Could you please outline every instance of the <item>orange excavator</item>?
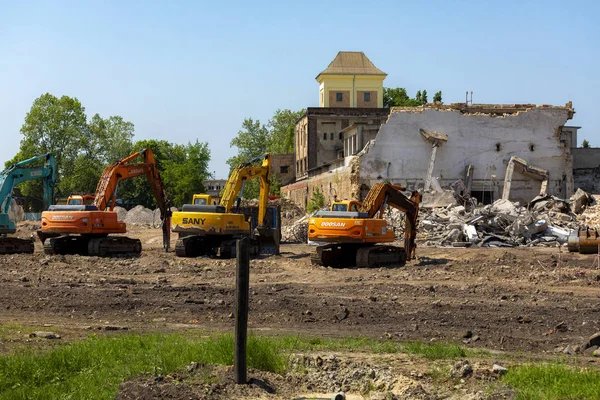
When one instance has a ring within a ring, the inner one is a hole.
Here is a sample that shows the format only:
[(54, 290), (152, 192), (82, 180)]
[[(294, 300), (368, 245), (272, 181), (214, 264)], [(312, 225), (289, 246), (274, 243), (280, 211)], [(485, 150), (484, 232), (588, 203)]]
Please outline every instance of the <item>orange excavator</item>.
[[(353, 202), (355, 211), (336, 211), (331, 210), (321, 211), (309, 219), (308, 234), (309, 240), (328, 243), (317, 247), (317, 254), (312, 257), (312, 263), (327, 266), (351, 266), (366, 267), (403, 265), (409, 259), (413, 259), (415, 254), (415, 237), (419, 206), (421, 199), (421, 194), (415, 190), (408, 199), (402, 192), (407, 188), (389, 183), (376, 183), (370, 190), (363, 203)], [(388, 245), (377, 245), (383, 243), (394, 243), (394, 231), (388, 228), (387, 222), (383, 217), (386, 205), (392, 206), (405, 214), (404, 248)]]
[[(107, 167), (106, 167), (97, 186), (93, 205), (80, 204), (76, 205), (56, 205), (49, 207), (48, 211), (42, 213), (41, 230), (37, 233), (44, 245), (44, 251), (48, 254), (74, 254), (98, 256), (139, 255), (142, 248), (140, 240), (126, 237), (111, 235), (126, 233), (126, 224), (117, 220), (117, 214), (114, 210), (118, 185), (123, 180), (132, 178), (145, 174), (150, 182), (153, 193), (161, 213), (163, 244), (165, 251), (169, 251), (170, 241), (170, 204), (165, 192), (157, 167), (156, 161), (151, 149), (143, 149)], [(129, 163), (138, 157), (143, 157), (143, 163)]]

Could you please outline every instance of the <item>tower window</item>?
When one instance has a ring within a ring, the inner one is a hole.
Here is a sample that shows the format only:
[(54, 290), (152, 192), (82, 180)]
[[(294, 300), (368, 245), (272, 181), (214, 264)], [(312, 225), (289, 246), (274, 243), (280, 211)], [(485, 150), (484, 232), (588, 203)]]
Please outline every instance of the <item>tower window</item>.
[(332, 131), (330, 134), (330, 140), (334, 140), (334, 134)]
[(341, 132), (339, 132), (338, 137), (339, 140), (342, 140), (343, 138), (343, 133)]
[(343, 93), (339, 92), (336, 92), (336, 102), (342, 102), (343, 100)]
[(323, 140), (327, 140), (327, 133), (323, 133)]
[(369, 92), (365, 92), (364, 94), (363, 92), (364, 102), (370, 102), (371, 100), (371, 93)]

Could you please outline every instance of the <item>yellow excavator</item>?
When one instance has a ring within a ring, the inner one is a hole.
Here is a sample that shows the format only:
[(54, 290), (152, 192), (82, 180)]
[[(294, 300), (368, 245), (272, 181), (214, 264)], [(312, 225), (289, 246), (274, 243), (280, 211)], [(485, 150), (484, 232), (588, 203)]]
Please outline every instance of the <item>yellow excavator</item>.
[[(203, 255), (216, 256), (223, 258), (230, 258), (235, 256), (236, 240), (248, 236), (251, 240), (251, 251), (252, 255), (263, 254), (278, 254), (281, 234), (280, 211), (278, 207), (268, 207), (269, 180), (271, 161), (271, 155), (267, 153), (261, 156), (244, 163), (233, 170), (224, 188), (219, 205), (211, 204), (184, 204), (180, 212), (174, 212), (172, 216), (172, 231), (178, 233), (179, 237), (176, 243), (176, 255), (180, 257), (195, 257)], [(260, 180), (260, 197), (258, 207), (240, 207), (241, 195), (245, 182), (255, 178)]]
[[(328, 243), (317, 247), (317, 253), (312, 259), (313, 264), (328, 266), (351, 266), (366, 267), (402, 265), (409, 259), (414, 259), (416, 226), (421, 195), (417, 190), (412, 193), (410, 199), (403, 195), (404, 187), (383, 182), (373, 185), (362, 204), (356, 200), (334, 201), (330, 210), (320, 211), (313, 217), (309, 218), (308, 237), (311, 241)], [(404, 248), (388, 245), (381, 245), (381, 243), (393, 243), (395, 239), (393, 230), (388, 228), (387, 221), (382, 217), (387, 204), (405, 213)]]

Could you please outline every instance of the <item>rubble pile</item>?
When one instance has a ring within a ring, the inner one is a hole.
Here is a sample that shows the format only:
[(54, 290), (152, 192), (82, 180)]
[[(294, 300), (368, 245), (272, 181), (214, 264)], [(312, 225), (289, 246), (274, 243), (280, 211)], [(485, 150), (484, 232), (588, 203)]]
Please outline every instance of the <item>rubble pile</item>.
[[(569, 201), (548, 195), (536, 197), (526, 206), (507, 200), (498, 200), (491, 205), (468, 207), (456, 203), (441, 207), (429, 207), (420, 209), (417, 238), (429, 246), (443, 246), (466, 247), (474, 245), (482, 247), (549, 246), (566, 243), (571, 230), (577, 230), (580, 225), (588, 224), (594, 226), (600, 222), (600, 206), (588, 206), (593, 199), (583, 191), (578, 191)], [(394, 209), (389, 209), (384, 217), (388, 220), (394, 229), (399, 240), (402, 236), (404, 229), (404, 214)], [(586, 211), (579, 216), (571, 210)]]
[(117, 213), (117, 217), (118, 221), (122, 222), (125, 221), (127, 214), (128, 213), (126, 209), (122, 207), (117, 206), (115, 207), (114, 207), (113, 211)]
[(306, 243), (308, 239), (308, 218), (309, 218), (306, 214), (305, 216), (296, 221), (292, 223), (282, 223), (282, 242), (301, 243)]
[(152, 225), (155, 221), (155, 214), (160, 214), (153, 211), (141, 205), (138, 205), (127, 212), (127, 213), (123, 221), (128, 224), (139, 225)]

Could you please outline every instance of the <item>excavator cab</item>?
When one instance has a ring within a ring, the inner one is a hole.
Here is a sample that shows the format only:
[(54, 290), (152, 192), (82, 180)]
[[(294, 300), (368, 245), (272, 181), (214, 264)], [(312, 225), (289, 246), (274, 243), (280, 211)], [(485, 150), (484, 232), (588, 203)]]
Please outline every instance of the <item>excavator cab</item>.
[(75, 195), (70, 195), (67, 200), (67, 205), (93, 205), (95, 197), (94, 195), (81, 195), (73, 194)]
[(361, 205), (361, 203), (356, 200), (343, 200), (341, 201), (336, 201), (332, 202), (330, 209), (330, 211), (341, 211), (346, 212), (348, 211), (353, 212), (357, 212)]
[(218, 199), (208, 194), (194, 194), (192, 203), (195, 205), (218, 205)]

